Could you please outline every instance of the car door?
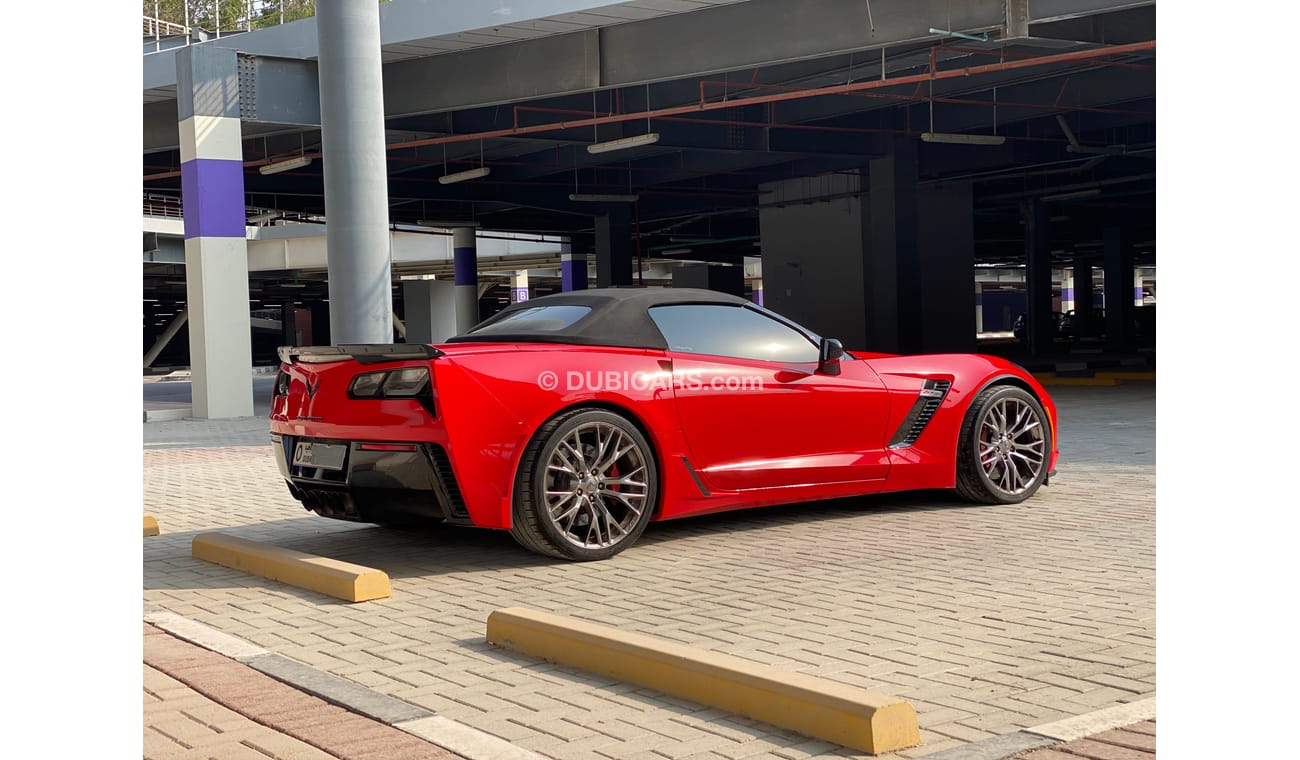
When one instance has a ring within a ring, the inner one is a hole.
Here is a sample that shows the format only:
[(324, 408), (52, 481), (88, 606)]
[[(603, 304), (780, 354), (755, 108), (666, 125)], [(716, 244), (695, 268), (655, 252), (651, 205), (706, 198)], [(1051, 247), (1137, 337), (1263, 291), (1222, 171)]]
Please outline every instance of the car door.
[(667, 341), (677, 408), (694, 468), (711, 490), (742, 490), (785, 487), (818, 483), (883, 481), (889, 469), (885, 431), (888, 415), (888, 395), (882, 382), (866, 362), (844, 356), (838, 375), (818, 372), (818, 346), (809, 335), (755, 307), (714, 303), (653, 306), (649, 313)]

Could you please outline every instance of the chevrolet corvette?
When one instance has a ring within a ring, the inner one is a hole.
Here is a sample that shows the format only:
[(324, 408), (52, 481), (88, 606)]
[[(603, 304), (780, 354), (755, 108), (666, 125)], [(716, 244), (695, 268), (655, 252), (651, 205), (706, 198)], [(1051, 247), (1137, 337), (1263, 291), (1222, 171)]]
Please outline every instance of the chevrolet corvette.
[(971, 502), (1013, 504), (1029, 498), (1053, 475), (1058, 453), (1056, 408), (1043, 387), (1021, 367), (1000, 358), (973, 354), (899, 355), (851, 351), (745, 299), (711, 291), (667, 288), (579, 290), (520, 302), (441, 344), (377, 344), (281, 348), (270, 420), (274, 453), (291, 495), (307, 509), (325, 517), (384, 524), (415, 520), (507, 530), (526, 550), (579, 562), (608, 558), (635, 543), (650, 522), (735, 509), (920, 489), (950, 489)]

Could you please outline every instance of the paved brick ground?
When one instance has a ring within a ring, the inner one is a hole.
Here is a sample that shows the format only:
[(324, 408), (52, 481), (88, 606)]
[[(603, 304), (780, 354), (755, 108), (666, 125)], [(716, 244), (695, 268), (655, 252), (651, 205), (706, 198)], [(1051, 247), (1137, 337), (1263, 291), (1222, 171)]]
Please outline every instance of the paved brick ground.
[(1092, 736), (1051, 747), (1033, 751), (1016, 756), (1016, 760), (1153, 760), (1156, 756), (1156, 720), (1150, 720), (1103, 732)]
[(181, 640), (146, 624), (144, 628), (145, 688), (145, 756), (151, 758), (205, 758), (265, 760), (269, 757), (281, 760), (458, 760), (459, 756), (405, 732), (352, 713), (286, 685), (233, 660)]
[(144, 759), (149, 760), (231, 758), (290, 760), (334, 760), (334, 756), (257, 723), (203, 696), (186, 685), (149, 666), (144, 664)]
[[(1155, 694), (1155, 386), (1143, 384), (1103, 388), (1058, 388), (1064, 451), (1057, 478), (1027, 505), (972, 507), (942, 492), (858, 499), (741, 512), (651, 526), (638, 546), (605, 563), (557, 563), (524, 553), (505, 533), (454, 529), (402, 532), (325, 520), (306, 513), (291, 499), (274, 469), (263, 420), (146, 424), (144, 511), (157, 517), (164, 534), (144, 541), (145, 601), (555, 758), (702, 758), (852, 756), (847, 750), (651, 692), (495, 649), (484, 642), (485, 619), (492, 608), (519, 605), (574, 615), (902, 696), (917, 706), (924, 745), (899, 754), (910, 758)], [(210, 529), (385, 569), (392, 579), (393, 597), (353, 606), (190, 558), (191, 536)]]

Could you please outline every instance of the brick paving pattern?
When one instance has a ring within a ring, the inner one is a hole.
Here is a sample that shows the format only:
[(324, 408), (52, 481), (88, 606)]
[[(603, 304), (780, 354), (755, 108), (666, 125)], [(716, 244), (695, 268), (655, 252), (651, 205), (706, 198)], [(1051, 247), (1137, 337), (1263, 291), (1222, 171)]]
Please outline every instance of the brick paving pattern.
[[(1154, 385), (1056, 389), (1064, 447), (1058, 476), (1028, 504), (972, 507), (945, 493), (922, 493), (786, 506), (651, 525), (638, 545), (607, 562), (559, 563), (525, 553), (503, 532), (445, 528), (407, 532), (327, 520), (306, 513), (289, 495), (275, 468), (262, 420), (228, 422), (186, 447), (198, 423), (150, 423), (144, 454), (144, 511), (157, 517), (164, 534), (144, 541), (144, 601), (554, 758), (787, 758), (856, 756), (849, 750), (633, 686), (495, 649), (484, 641), (486, 615), (500, 606), (526, 606), (589, 619), (893, 694), (911, 701), (918, 710), (923, 746), (894, 756), (913, 757), (1155, 695), (1155, 454)], [(188, 544), (195, 533), (213, 530), (383, 569), (392, 580), (392, 598), (352, 605), (192, 559)]]
[(182, 683), (151, 667), (144, 665), (144, 730), (143, 757), (147, 760), (207, 760), (211, 758), (255, 758), (259, 760), (334, 760), (334, 756), (257, 723), (201, 695)]
[(175, 638), (147, 624), (144, 628), (145, 684), (145, 756), (151, 758), (236, 758), (292, 760), (458, 760), (459, 756), (405, 732), (355, 714), (286, 685), (233, 660)]
[(1153, 760), (1156, 756), (1156, 720), (1149, 720), (1047, 748), (1036, 750), (1016, 756), (1016, 760)]

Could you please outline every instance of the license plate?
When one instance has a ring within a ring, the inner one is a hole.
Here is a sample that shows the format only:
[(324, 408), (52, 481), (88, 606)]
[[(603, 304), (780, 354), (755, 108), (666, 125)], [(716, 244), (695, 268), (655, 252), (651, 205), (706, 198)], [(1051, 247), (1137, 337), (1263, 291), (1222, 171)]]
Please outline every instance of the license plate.
[(303, 441), (296, 444), (293, 459), (293, 466), (313, 467), (331, 470), (341, 470), (344, 464), (347, 448), (346, 444), (330, 444), (308, 441)]

